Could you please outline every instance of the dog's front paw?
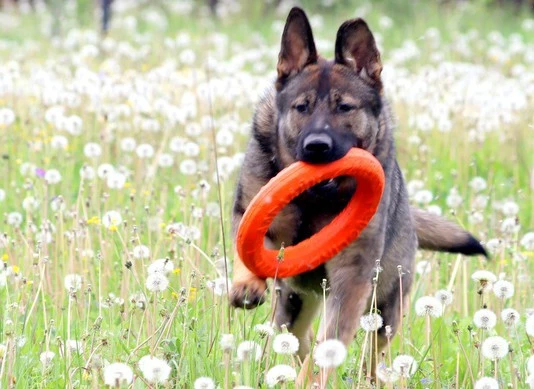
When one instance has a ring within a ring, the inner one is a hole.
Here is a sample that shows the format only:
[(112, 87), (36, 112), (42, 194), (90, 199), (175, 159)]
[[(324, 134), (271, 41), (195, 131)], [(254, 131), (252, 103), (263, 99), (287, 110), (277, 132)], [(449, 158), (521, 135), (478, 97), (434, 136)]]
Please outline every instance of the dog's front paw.
[(267, 284), (265, 280), (259, 278), (255, 278), (244, 282), (238, 282), (233, 284), (230, 293), (231, 304), (235, 307), (247, 309), (251, 309), (257, 307), (265, 302), (265, 296), (267, 288)]

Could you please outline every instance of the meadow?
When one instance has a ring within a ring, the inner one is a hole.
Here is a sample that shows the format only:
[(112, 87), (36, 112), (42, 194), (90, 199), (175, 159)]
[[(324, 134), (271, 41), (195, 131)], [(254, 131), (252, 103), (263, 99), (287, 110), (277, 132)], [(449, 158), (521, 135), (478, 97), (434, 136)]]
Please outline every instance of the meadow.
[[(258, 2), (222, 1), (217, 19), (194, 1), (121, 1), (117, 1), (109, 35), (101, 36), (94, 18), (81, 22), (75, 1), (63, 8), (60, 27), (40, 2), (35, 13), (26, 8), (0, 10), (0, 388), (120, 387), (195, 388), (294, 387), (293, 378), (300, 368), (292, 337), (272, 326), (271, 301), (252, 311), (230, 309), (226, 287), (233, 257), (230, 223), (234, 186), (249, 135), (254, 105), (273, 82), (281, 32), (291, 2), (284, 0), (278, 8)], [(310, 18), (320, 54), (332, 58), (336, 30), (345, 19), (364, 16), (373, 31), (382, 55), (384, 88), (395, 109), (397, 152), (413, 204), (458, 222), (482, 240), (491, 255), (491, 260), (420, 251), (417, 256), (416, 279), (401, 329), (381, 355), (375, 355), (372, 338), (377, 318), (363, 326), (329, 383), (332, 388), (534, 388), (534, 43), (534, 16), (529, 11), (489, 6), (483, 1), (440, 4), (432, 1), (323, 2), (301, 1)], [(379, 359), (376, 384), (370, 382), (371, 358)]]

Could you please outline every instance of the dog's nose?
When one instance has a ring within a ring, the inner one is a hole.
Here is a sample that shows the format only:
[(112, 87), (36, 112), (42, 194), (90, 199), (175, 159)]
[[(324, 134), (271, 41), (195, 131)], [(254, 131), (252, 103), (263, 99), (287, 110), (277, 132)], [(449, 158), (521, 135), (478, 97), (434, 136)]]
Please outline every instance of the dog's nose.
[(315, 133), (307, 136), (306, 137), (303, 142), (303, 147), (306, 153), (318, 155), (322, 155), (326, 154), (332, 150), (333, 142), (332, 138), (328, 135), (324, 133)]

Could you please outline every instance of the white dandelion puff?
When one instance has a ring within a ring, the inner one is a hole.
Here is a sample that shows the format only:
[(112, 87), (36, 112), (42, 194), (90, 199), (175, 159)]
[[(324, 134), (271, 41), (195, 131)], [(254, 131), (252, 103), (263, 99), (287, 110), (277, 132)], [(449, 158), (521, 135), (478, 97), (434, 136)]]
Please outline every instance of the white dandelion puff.
[(106, 228), (119, 227), (122, 222), (122, 218), (119, 212), (115, 211), (108, 211), (103, 215), (102, 219), (102, 223)]
[(292, 382), (296, 379), (297, 375), (295, 369), (289, 365), (285, 365), (281, 364), (282, 365), (277, 365), (272, 367), (267, 373), (265, 379), (267, 386), (271, 387), (275, 387), (277, 384), (281, 384), (285, 383)]
[(519, 312), (514, 309), (510, 308), (507, 308), (502, 310), (501, 314), (501, 318), (507, 327), (512, 327), (518, 324), (520, 319), (520, 315)]
[(534, 315), (529, 315), (531, 316), (528, 316), (526, 321), (525, 326), (526, 333), (530, 336), (534, 336)]
[(383, 319), (380, 314), (374, 313), (370, 313), (366, 315), (365, 315), (360, 318), (360, 324), (363, 330), (367, 332), (371, 332), (376, 331), (381, 328), (382, 328), (383, 324)]
[(313, 357), (316, 364), (321, 368), (326, 368), (337, 367), (343, 363), (347, 355), (347, 350), (344, 344), (340, 341), (336, 339), (330, 339), (322, 342), (315, 348)]
[(493, 285), (493, 291), (496, 296), (501, 299), (507, 299), (511, 298), (514, 294), (514, 286), (511, 282), (504, 280), (497, 280)]
[(206, 377), (200, 377), (195, 380), (194, 385), (194, 389), (214, 389), (216, 388), (215, 383), (212, 378)]
[(70, 352), (77, 353), (83, 353), (84, 348), (83, 346), (83, 342), (78, 340), (68, 339), (65, 343), (66, 347)]
[(376, 375), (379, 380), (385, 383), (391, 383), (395, 382), (399, 379), (399, 375), (393, 368), (387, 367), (382, 361), (377, 367), (376, 371)]
[(496, 324), (497, 320), (496, 314), (492, 311), (488, 309), (481, 309), (476, 311), (474, 315), (474, 319), (473, 320), (476, 327), (481, 329), (490, 330), (494, 328)]
[(534, 375), (534, 355), (532, 355), (527, 359), (526, 364), (526, 368), (529, 375)]
[(534, 232), (527, 232), (522, 238), (520, 242), (521, 245), (528, 251), (534, 251)]
[(129, 385), (133, 380), (133, 372), (131, 368), (127, 365), (123, 363), (113, 363), (106, 366), (103, 373), (104, 377), (104, 381), (105, 385), (114, 387), (118, 387), (122, 385)]
[(256, 324), (254, 327), (254, 329), (259, 335), (263, 337), (267, 336), (271, 336), (275, 333), (272, 325), (268, 324)]
[(421, 275), (425, 275), (430, 273), (431, 269), (431, 263), (428, 261), (422, 260), (424, 261), (421, 261), (417, 262), (416, 267), (416, 273)]
[(499, 389), (499, 385), (497, 380), (495, 378), (489, 377), (483, 377), (479, 379), (478, 379), (475, 384), (474, 389)]
[(50, 366), (51, 363), (55, 356), (55, 353), (51, 351), (45, 351), (40, 354), (40, 361), (44, 367), (46, 367)]
[(154, 261), (149, 265), (147, 270), (148, 274), (157, 274), (155, 273), (167, 274), (171, 273), (174, 269), (174, 264), (171, 260), (162, 258), (163, 259), (158, 259)]
[(507, 341), (503, 338), (499, 336), (491, 336), (484, 340), (482, 344), (482, 353), (485, 358), (492, 360), (496, 360), (504, 358), (508, 354), (509, 350), (509, 346)]
[(102, 147), (97, 143), (91, 142), (86, 144), (85, 145), (83, 151), (85, 156), (88, 158), (98, 158), (102, 153)]
[(82, 284), (82, 278), (80, 275), (76, 274), (69, 274), (64, 277), (64, 283), (65, 289), (71, 293), (78, 291), (81, 288)]
[(143, 245), (138, 245), (133, 248), (133, 257), (137, 259), (145, 259), (149, 258), (150, 254), (150, 250), (147, 246)]
[(299, 346), (299, 341), (297, 337), (290, 333), (283, 333), (275, 336), (272, 346), (274, 351), (279, 354), (294, 354), (298, 352)]
[(238, 345), (236, 353), (237, 353), (237, 361), (246, 361), (253, 360), (257, 361), (261, 358), (262, 350), (260, 346), (256, 342), (252, 341), (243, 341)]
[(436, 317), (436, 318), (441, 316), (443, 312), (443, 307), (440, 301), (436, 298), (432, 296), (423, 296), (416, 301), (415, 308), (416, 314), (419, 316), (427, 316)]
[(501, 210), (506, 217), (514, 217), (518, 214), (519, 210), (519, 206), (513, 201), (506, 201), (502, 206)]
[(169, 281), (167, 277), (162, 273), (153, 273), (148, 276), (145, 284), (147, 289), (152, 292), (162, 292), (166, 290), (169, 285)]
[(164, 360), (154, 357), (150, 355), (146, 355), (139, 360), (138, 364), (141, 371), (144, 377), (149, 383), (153, 383), (160, 384), (165, 383), (168, 379), (172, 370), (170, 365)]
[(59, 183), (62, 179), (61, 173), (58, 170), (54, 169), (50, 169), (49, 171), (48, 169), (44, 175), (44, 180), (50, 185), (54, 185)]
[(235, 339), (233, 334), (222, 334), (220, 341), (220, 345), (223, 351), (228, 351), (233, 349), (235, 345)]
[(154, 154), (154, 149), (152, 145), (148, 144), (141, 144), (136, 147), (136, 153), (139, 158), (144, 159), (151, 158)]
[(111, 164), (105, 163), (101, 164), (97, 167), (97, 174), (99, 178), (103, 179), (107, 179), (108, 176), (115, 172), (115, 169)]
[(488, 292), (492, 290), (493, 284), (497, 279), (497, 277), (492, 272), (485, 270), (478, 270), (473, 273), (471, 277), (475, 282), (479, 282), (481, 289), (482, 292)]
[(225, 277), (219, 277), (214, 280), (210, 281), (207, 282), (207, 286), (213, 291), (214, 295), (218, 296), (222, 296), (227, 294), (228, 290), (231, 286), (232, 285), (231, 280)]
[(481, 177), (477, 176), (478, 177), (474, 177), (469, 183), (469, 185), (473, 190), (475, 192), (479, 192), (484, 190), (487, 188), (487, 184), (485, 179)]
[(394, 371), (400, 375), (400, 376), (408, 378), (412, 376), (417, 370), (418, 364), (412, 356), (408, 355), (398, 355), (393, 361), (392, 366)]
[(440, 301), (444, 307), (451, 304), (453, 300), (453, 294), (449, 291), (445, 289), (440, 289), (442, 290), (438, 290), (435, 294), (434, 297)]

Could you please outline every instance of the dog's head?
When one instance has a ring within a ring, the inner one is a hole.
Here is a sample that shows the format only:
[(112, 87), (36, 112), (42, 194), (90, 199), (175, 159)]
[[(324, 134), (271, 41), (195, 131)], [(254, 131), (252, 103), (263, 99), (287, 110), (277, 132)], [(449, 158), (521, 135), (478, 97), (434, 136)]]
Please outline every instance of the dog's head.
[(363, 19), (350, 20), (342, 24), (338, 31), (335, 46), (335, 60), (328, 61), (318, 56), (309, 22), (304, 12), (298, 8), (293, 8), (290, 12), (283, 32), (277, 69), (278, 73), (276, 84), (277, 95), (276, 100), (278, 115), (278, 146), (283, 164), (287, 165), (297, 160), (313, 163), (325, 163), (340, 159), (353, 147), (358, 147), (372, 152), (375, 145), (379, 127), (382, 86), (380, 75), (382, 68), (380, 57), (373, 35)]

